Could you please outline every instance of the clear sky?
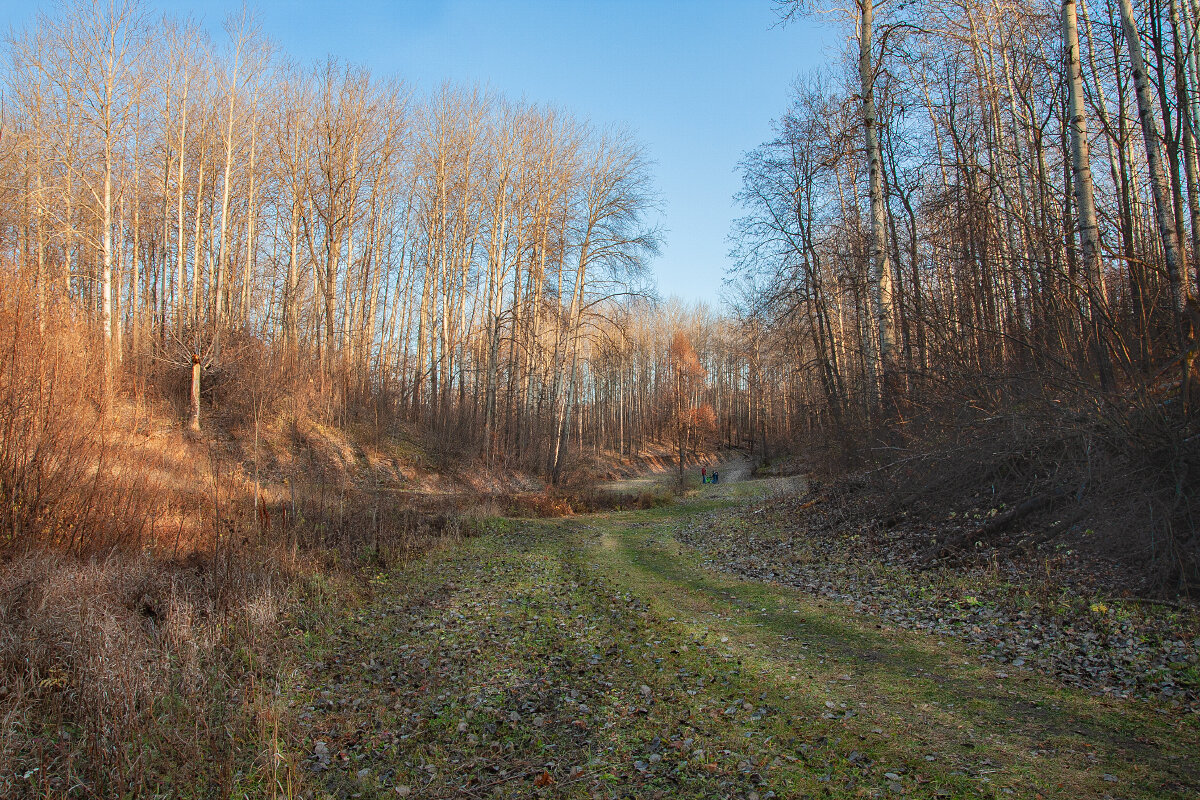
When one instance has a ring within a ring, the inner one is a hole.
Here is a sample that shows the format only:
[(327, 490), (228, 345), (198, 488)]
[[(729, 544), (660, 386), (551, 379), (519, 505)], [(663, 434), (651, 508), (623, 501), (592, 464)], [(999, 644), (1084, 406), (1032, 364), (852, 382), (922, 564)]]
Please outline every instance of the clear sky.
[[(249, 5), (260, 12), (264, 33), (300, 61), (324, 59), (328, 54), (367, 67), (379, 75), (397, 75), (426, 91), (445, 81), (486, 84), (508, 96), (557, 106), (600, 125), (626, 125), (647, 147), (663, 204), (665, 246), (654, 266), (661, 295), (716, 302), (728, 263), (726, 238), (736, 210), (731, 198), (739, 186), (735, 168), (740, 155), (770, 136), (770, 121), (784, 112), (792, 79), (838, 54), (830, 24), (808, 21), (778, 27), (772, 0), (310, 0), (260, 0)], [(218, 36), (224, 15), (241, 7), (241, 0), (156, 0), (151, 6), (194, 16)], [(39, 0), (0, 0), (0, 25), (23, 27), (40, 7), (52, 12), (54, 4)]]

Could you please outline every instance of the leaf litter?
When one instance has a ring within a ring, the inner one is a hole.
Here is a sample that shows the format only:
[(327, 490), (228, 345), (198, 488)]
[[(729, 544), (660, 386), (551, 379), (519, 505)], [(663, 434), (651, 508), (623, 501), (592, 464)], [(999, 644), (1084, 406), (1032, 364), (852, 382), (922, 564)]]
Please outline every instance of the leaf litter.
[[(1003, 669), (1032, 669), (1067, 684), (1113, 697), (1151, 700), (1170, 712), (1200, 713), (1200, 612), (1189, 606), (1173, 607), (1111, 597), (1115, 575), (1104, 575), (1103, 565), (1089, 564), (1070, 570), (1066, 553), (1051, 558), (1018, 560), (984, 555), (972, 564), (948, 566), (930, 562), (927, 550), (915, 543), (913, 532), (902, 527), (887, 528), (873, 519), (860, 519), (840, 508), (817, 513), (803, 497), (775, 497), (768, 503), (715, 510), (685, 518), (674, 532), (677, 538), (703, 554), (704, 565), (749, 579), (784, 584), (880, 618), (885, 625), (964, 641), (979, 648), (981, 661)], [(987, 510), (954, 516), (954, 520), (986, 515)]]

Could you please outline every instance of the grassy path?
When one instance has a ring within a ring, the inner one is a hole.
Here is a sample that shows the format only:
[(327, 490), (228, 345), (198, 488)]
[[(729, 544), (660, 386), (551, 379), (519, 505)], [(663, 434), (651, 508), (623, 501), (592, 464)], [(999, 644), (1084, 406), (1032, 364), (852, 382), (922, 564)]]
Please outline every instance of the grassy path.
[(1152, 707), (1091, 697), (1030, 673), (1007, 674), (982, 666), (969, 648), (923, 634), (883, 629), (878, 621), (789, 588), (740, 580), (706, 570), (671, 534), (685, 516), (731, 500), (698, 498), (681, 506), (544, 523), (504, 522), (495, 531), (378, 578), (376, 599), (324, 635), (309, 634), (307, 676), (293, 708), (312, 781), (327, 796), (398, 797), (883, 797), (1196, 797), (1199, 785), (1200, 735), (1195, 718), (1174, 719)]
[[(602, 491), (636, 494), (637, 492), (670, 490), (678, 487), (678, 471), (671, 469), (644, 474), (640, 476), (607, 481), (598, 484), (596, 488)], [(715, 464), (709, 464), (705, 467), (709, 475), (718, 471), (721, 483), (707, 486), (705, 490), (715, 491), (719, 488), (748, 480), (753, 469), (753, 461), (748, 455), (728, 455), (725, 459)], [(685, 467), (685, 481), (689, 487), (697, 488), (701, 486), (701, 465)]]

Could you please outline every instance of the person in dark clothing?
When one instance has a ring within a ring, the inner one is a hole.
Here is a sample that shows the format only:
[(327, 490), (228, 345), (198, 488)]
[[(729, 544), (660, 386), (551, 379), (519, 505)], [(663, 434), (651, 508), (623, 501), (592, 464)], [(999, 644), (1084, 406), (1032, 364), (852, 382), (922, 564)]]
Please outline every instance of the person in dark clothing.
[(719, 477), (718, 472), (714, 471), (712, 475), (712, 483), (714, 484), (718, 483)]

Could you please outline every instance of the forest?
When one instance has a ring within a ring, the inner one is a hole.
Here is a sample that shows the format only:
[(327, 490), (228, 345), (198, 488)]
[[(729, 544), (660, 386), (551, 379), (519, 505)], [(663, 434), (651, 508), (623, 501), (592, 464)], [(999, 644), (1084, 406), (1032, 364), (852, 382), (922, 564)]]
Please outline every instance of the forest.
[[(771, 0), (778, 28), (819, 26), (835, 37), (825, 66), (794, 77), (769, 136), (733, 165), (739, 181), (723, 295), (708, 304), (661, 297), (654, 266), (667, 238), (654, 154), (635, 131), (475, 84), (420, 85), (334, 56), (306, 62), (282, 50), (248, 6), (216, 27), (133, 0), (73, 0), (44, 8), (0, 44), (0, 796), (677, 797), (926, 796), (1185, 797), (1198, 788), (1200, 691), (1200, 143), (1200, 2), (1173, 0)], [(1051, 736), (1018, 709), (1031, 705), (1066, 715)], [(943, 714), (916, 736), (918, 702)]]
[[(1194, 7), (1185, 2), (1030, 3), (859, 3), (852, 17), (858, 33), (840, 71), (800, 77), (774, 138), (746, 155), (741, 165), (746, 213), (736, 224), (735, 243), (744, 288), (738, 303), (763, 333), (765, 352), (791, 355), (797, 367), (771, 395), (790, 398), (805, 425), (836, 453), (884, 465), (907, 500), (987, 485), (1040, 508), (1067, 498), (1090, 505), (1096, 525), (1152, 561), (1176, 592), (1196, 583), (1195, 491), (1189, 475), (1195, 464), (1195, 352), (1200, 194), (1193, 112), (1198, 78)], [(795, 413), (777, 399), (765, 410), (773, 431)], [(802, 3), (781, 3), (783, 16), (797, 20), (807, 9)]]

